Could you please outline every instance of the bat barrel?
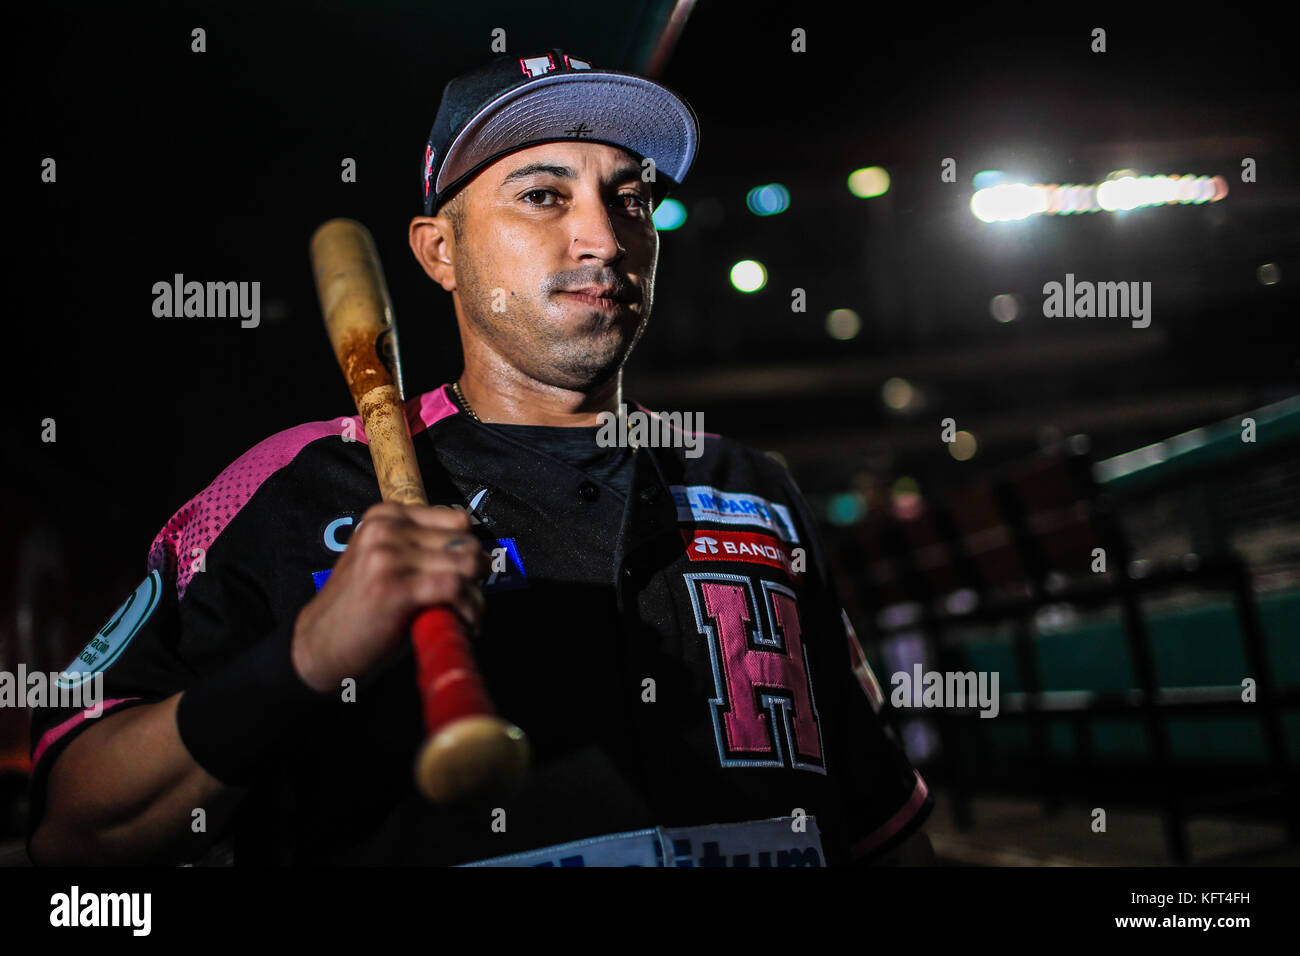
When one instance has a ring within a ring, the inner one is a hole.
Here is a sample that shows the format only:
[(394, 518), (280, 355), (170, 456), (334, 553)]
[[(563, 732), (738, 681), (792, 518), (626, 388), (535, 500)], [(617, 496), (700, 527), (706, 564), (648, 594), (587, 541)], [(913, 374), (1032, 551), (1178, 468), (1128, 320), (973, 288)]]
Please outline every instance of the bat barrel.
[(330, 341), (355, 401), (360, 408), (362, 398), (376, 388), (392, 384), (400, 397), (402, 387), (399, 352), (391, 302), (373, 237), (363, 225), (353, 220), (342, 218), (328, 221), (317, 229), (309, 243), (317, 291)]

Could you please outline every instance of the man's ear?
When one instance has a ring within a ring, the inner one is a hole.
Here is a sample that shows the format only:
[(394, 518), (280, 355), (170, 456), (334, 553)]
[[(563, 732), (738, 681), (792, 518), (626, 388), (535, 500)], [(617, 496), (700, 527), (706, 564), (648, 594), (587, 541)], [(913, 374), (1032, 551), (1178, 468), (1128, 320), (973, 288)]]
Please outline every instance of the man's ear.
[(427, 275), (449, 292), (457, 288), (453, 262), (454, 238), (451, 222), (446, 217), (428, 217), (422, 216), (413, 218), (409, 227), (408, 237), (410, 248)]

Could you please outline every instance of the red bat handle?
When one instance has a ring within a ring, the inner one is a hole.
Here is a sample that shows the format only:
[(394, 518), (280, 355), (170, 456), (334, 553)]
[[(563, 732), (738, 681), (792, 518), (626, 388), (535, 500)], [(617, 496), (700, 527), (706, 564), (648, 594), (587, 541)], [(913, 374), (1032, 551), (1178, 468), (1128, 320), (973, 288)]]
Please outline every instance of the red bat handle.
[(450, 723), (460, 718), (478, 715), (494, 715), (495, 710), (483, 686), (462, 621), (456, 613), (444, 606), (435, 606), (422, 611), (416, 618), (411, 628), (411, 636), (414, 647), (418, 690), (421, 696), (423, 719), (427, 734), (433, 736)]
[(419, 613), (412, 624), (411, 635), (426, 738), (416, 760), (415, 779), (419, 791), (435, 802), (474, 801), (493, 794), (502, 794), (518, 786), (526, 773), (529, 757), (528, 739), (518, 727), (497, 716), (480, 677), (462, 620), (446, 606), (435, 606)]

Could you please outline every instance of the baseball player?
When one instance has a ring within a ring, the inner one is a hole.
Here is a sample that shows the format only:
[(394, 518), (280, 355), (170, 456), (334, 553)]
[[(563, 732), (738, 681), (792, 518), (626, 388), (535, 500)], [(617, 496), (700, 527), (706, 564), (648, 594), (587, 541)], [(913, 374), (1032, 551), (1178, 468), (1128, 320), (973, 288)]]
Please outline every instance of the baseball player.
[[(621, 369), (651, 315), (658, 248), (652, 208), (690, 169), (700, 137), (692, 108), (664, 86), (554, 49), (496, 60), (447, 84), (423, 157), (423, 213), (410, 222), (409, 245), (426, 274), (453, 296), (465, 365), (461, 378), (406, 402), (430, 506), (378, 503), (375, 473), (356, 417), (301, 424), (260, 441), (178, 511), (153, 540), (145, 578), (63, 675), (66, 682), (103, 680), (102, 712), (45, 710), (35, 719), (29, 852), (35, 862), (788, 866), (875, 863), (929, 848), (920, 830), (933, 799), (878, 715), (884, 701), (830, 580), (812, 514), (788, 472), (770, 457), (713, 434), (685, 434), (622, 395)], [(417, 795), (410, 770), (422, 730), (407, 627), (420, 609), (450, 605), (470, 630), (480, 671), (501, 715), (529, 733), (534, 763), (523, 787), (486, 805), (436, 806)]]

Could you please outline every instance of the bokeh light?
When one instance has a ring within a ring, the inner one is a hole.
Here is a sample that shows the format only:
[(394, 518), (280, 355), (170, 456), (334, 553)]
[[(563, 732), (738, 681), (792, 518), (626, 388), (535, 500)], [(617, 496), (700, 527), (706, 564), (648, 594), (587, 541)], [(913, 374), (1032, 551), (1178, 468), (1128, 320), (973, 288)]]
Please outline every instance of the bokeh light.
[(1035, 215), (1063, 215), (1096, 211), (1124, 212), (1141, 207), (1176, 204), (1200, 204), (1219, 201), (1228, 195), (1227, 182), (1222, 176), (1211, 177), (1190, 175), (1152, 176), (1128, 175), (1132, 170), (1122, 170), (1112, 174), (1106, 181), (1096, 185), (1003, 183), (977, 189), (970, 201), (971, 212), (983, 222), (1001, 222), (1022, 220)]
[(830, 336), (839, 340), (848, 340), (857, 336), (861, 329), (861, 319), (855, 311), (846, 308), (834, 309), (827, 315), (826, 322), (827, 331)]
[(663, 200), (655, 210), (652, 216), (652, 220), (657, 229), (661, 231), (671, 231), (679, 228), (685, 223), (687, 216), (685, 207), (679, 200), (668, 198)]
[(764, 186), (756, 187), (750, 190), (746, 198), (747, 208), (756, 215), (763, 216), (775, 215), (785, 211), (789, 207), (790, 199), (788, 190), (782, 184), (769, 184)]
[(919, 484), (914, 478), (903, 476), (894, 481), (890, 489), (890, 500), (891, 508), (895, 516), (901, 520), (908, 520), (919, 516), (924, 509)]
[(958, 431), (954, 437), (954, 441), (948, 444), (948, 449), (953, 458), (959, 461), (965, 461), (971, 459), (977, 452), (977, 443), (975, 438), (969, 431)]
[(917, 399), (917, 393), (909, 381), (899, 377), (891, 377), (882, 386), (882, 400), (886, 406), (896, 411), (906, 411), (913, 407)]
[(890, 189), (890, 176), (882, 167), (874, 166), (857, 169), (848, 176), (848, 187), (851, 193), (860, 198), (872, 198), (882, 195)]
[(1016, 297), (1010, 294), (1000, 294), (993, 297), (990, 302), (990, 311), (992, 315), (998, 322), (1005, 323), (1013, 321), (1019, 314), (1019, 306)]
[(867, 503), (865, 498), (860, 492), (853, 491), (831, 495), (827, 503), (827, 519), (833, 524), (839, 526), (849, 526), (859, 521), (865, 515), (867, 508)]
[(751, 293), (762, 289), (767, 281), (767, 270), (760, 262), (753, 260), (743, 260), (734, 264), (730, 271), (730, 279), (734, 287), (741, 292)]

